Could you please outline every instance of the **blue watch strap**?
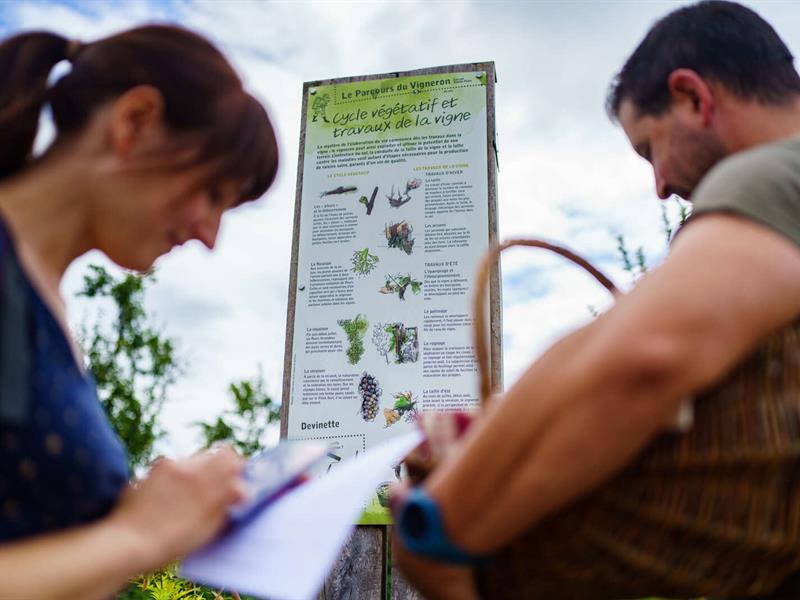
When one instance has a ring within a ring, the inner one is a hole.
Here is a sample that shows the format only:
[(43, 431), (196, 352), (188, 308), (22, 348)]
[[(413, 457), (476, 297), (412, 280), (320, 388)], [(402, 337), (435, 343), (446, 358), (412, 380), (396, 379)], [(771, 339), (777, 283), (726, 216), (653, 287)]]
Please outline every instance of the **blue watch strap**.
[(397, 526), (403, 544), (410, 551), (443, 562), (464, 565), (478, 564), (482, 562), (481, 558), (472, 555), (455, 545), (446, 534), (439, 505), (422, 487), (417, 487), (410, 492), (400, 511)]

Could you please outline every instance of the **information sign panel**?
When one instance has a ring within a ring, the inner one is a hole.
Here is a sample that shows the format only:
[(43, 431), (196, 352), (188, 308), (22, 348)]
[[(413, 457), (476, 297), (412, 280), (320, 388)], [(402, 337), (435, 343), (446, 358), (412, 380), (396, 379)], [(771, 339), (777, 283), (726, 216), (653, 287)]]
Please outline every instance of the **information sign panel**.
[[(329, 461), (321, 468), (324, 473), (386, 438), (409, 430), (420, 411), (468, 410), (477, 404), (477, 370), (472, 344), (469, 308), (476, 265), (496, 233), (493, 96), (494, 74), (492, 62), (401, 73), (306, 83), (304, 87), (303, 116), (287, 330), (283, 404), (282, 434), (292, 439), (326, 440), (332, 447)], [(388, 523), (387, 491), (400, 472), (387, 464), (385, 481), (365, 508), (362, 524)], [(492, 317), (494, 368), (498, 366), (499, 318), (495, 276)]]

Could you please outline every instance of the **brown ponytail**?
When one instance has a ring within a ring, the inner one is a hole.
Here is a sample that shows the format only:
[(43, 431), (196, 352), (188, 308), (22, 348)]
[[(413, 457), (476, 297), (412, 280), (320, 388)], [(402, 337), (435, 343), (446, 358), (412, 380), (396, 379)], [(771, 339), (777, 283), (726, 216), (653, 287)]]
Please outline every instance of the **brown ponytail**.
[(47, 78), (54, 65), (65, 59), (68, 40), (58, 35), (45, 32), (31, 32), (13, 36), (0, 44), (0, 118), (0, 180), (22, 169), (29, 160), (38, 125), (40, 112), (47, 98)]
[[(180, 27), (165, 25), (149, 25), (133, 29), (81, 46), (79, 52), (71, 52), (72, 46), (61, 36), (42, 33), (19, 35), (0, 44), (0, 80), (2, 87), (0, 106), (0, 131), (3, 148), (0, 152), (0, 179), (20, 170), (28, 162), (39, 114), (44, 101), (49, 101), (57, 131), (56, 143), (66, 134), (76, 133), (86, 126), (95, 110), (135, 86), (145, 84), (157, 87), (164, 99), (166, 125), (173, 130), (177, 144), (192, 147), (194, 163), (211, 165), (213, 177), (228, 178), (243, 182), (240, 200), (256, 199), (268, 188), (275, 176), (278, 162), (277, 144), (271, 123), (262, 105), (242, 87), (241, 80), (223, 55), (207, 39)], [(73, 68), (48, 90), (46, 84), (48, 71), (69, 53)], [(23, 128), (13, 120), (26, 121), (27, 138), (9, 144), (11, 127)]]

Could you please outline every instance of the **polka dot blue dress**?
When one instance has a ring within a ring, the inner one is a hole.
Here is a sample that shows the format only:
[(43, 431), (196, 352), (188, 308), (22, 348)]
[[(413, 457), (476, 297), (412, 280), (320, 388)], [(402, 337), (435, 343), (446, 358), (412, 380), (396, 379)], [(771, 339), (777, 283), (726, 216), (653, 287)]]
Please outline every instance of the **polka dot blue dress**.
[(106, 514), (114, 504), (129, 478), (126, 454), (99, 402), (92, 378), (78, 367), (63, 330), (20, 267), (11, 237), (4, 223), (0, 220), (0, 384), (0, 541), (20, 538), (90, 522)]

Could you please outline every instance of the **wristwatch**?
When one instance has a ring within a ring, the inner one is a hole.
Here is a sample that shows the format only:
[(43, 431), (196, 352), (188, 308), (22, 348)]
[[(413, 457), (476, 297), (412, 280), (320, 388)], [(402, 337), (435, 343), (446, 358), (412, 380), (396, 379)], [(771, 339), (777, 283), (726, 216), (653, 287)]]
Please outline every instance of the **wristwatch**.
[(482, 558), (474, 556), (456, 545), (450, 540), (445, 532), (439, 505), (422, 487), (416, 487), (409, 493), (404, 504), (401, 508), (397, 523), (397, 529), (405, 547), (413, 553), (422, 555), (441, 562), (463, 565), (474, 565), (483, 562)]

